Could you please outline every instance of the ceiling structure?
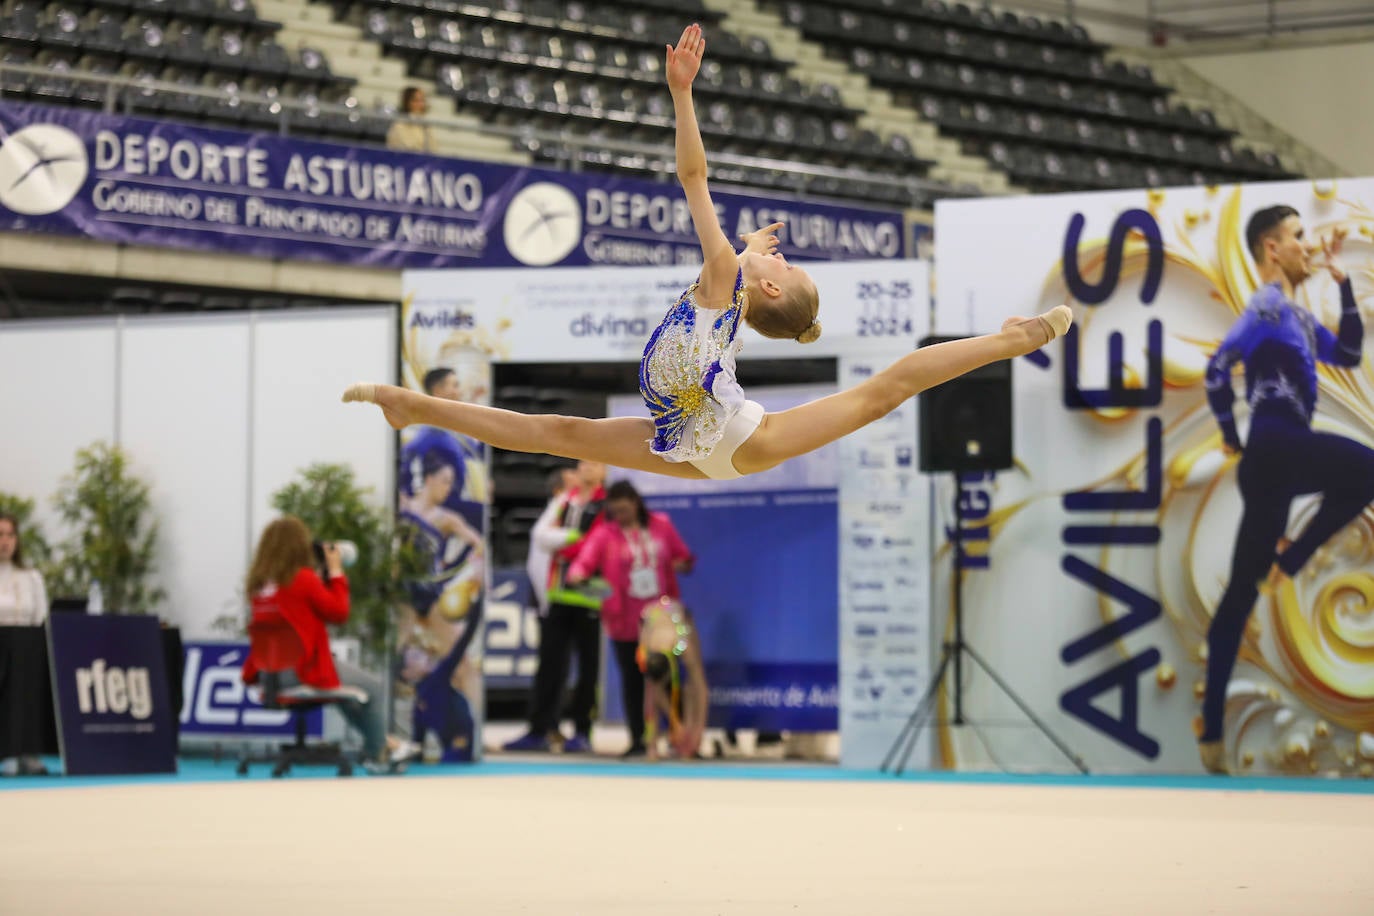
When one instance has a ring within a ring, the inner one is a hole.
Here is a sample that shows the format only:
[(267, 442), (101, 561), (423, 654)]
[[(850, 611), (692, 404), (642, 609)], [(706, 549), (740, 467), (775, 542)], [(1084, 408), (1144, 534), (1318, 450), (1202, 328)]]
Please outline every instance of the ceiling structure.
[[(1364, 0), (1022, 0), (1007, 4), (1013, 8), (1056, 18), (1071, 19), (1083, 23), (1096, 37), (1113, 42), (1142, 45), (1169, 46), (1213, 42), (1253, 41), (1267, 46), (1276, 39), (1351, 40), (1351, 30), (1374, 29), (1374, 4)], [(1098, 35), (1106, 29), (1111, 35)]]

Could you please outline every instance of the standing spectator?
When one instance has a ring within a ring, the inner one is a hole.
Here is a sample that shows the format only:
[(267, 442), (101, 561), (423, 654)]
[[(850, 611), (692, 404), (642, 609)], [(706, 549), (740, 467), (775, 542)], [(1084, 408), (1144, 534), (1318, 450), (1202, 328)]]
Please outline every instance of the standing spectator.
[[(0, 514), (0, 626), (42, 626), (50, 608), (43, 577), (37, 570), (29, 568), (24, 561), (17, 519), (9, 514)], [(6, 775), (21, 773), (29, 775), (42, 775), (48, 771), (38, 756), (26, 756), (0, 761), (0, 767)]]
[(556, 523), (563, 508), (565, 495), (577, 489), (578, 481), (576, 470), (570, 466), (556, 469), (549, 473), (546, 483), (549, 501), (532, 529), (526, 567), (527, 573), (540, 617), (548, 616), (548, 588), (554, 552), (567, 545), (567, 535), (559, 531)]
[(409, 86), (401, 92), (399, 117), (391, 125), (387, 133), (386, 144), (388, 148), (401, 150), (430, 153), (435, 151), (432, 129), (429, 125), (413, 119), (424, 117), (428, 111), (427, 98), (423, 89), (415, 86)]
[[(598, 524), (606, 494), (604, 488), (605, 464), (582, 460), (577, 467), (577, 486), (565, 495), (552, 523), (533, 536), (545, 543), (566, 545), (554, 553), (548, 580), (548, 613), (541, 619), (538, 669), (535, 674), (528, 734), (503, 746), (507, 751), (544, 751), (561, 741), (563, 752), (578, 753), (591, 751), (591, 724), (595, 707), (600, 663), (600, 624), (601, 596), (566, 581), (567, 568), (582, 546), (581, 542)], [(569, 655), (575, 648), (577, 659), (577, 676), (569, 711), (574, 724), (575, 736), (564, 741), (558, 728), (562, 696), (568, 671)]]
[(422, 386), (427, 394), (450, 400), (461, 400), (461, 391), (456, 372), (452, 369), (447, 367), (439, 367), (428, 371), (422, 381)]
[(664, 596), (676, 599), (680, 596), (676, 573), (690, 571), (695, 560), (666, 514), (649, 512), (640, 494), (628, 481), (619, 481), (606, 490), (608, 524), (598, 527), (587, 537), (569, 571), (569, 581), (578, 582), (598, 573), (606, 580), (611, 592), (602, 604), (602, 622), (613, 645), (621, 677), (623, 698), (631, 743), (625, 757), (645, 754), (644, 677), (637, 660), (643, 611)]
[(0, 514), (0, 626), (41, 626), (45, 621), (50, 607), (43, 577), (37, 570), (28, 567), (23, 559), (22, 546), (17, 520), (8, 514)]
[[(427, 453), (437, 452), (455, 468), (454, 496), (462, 501), (484, 502), (489, 489), (484, 470), (488, 447), (474, 439), (433, 426), (418, 426), (403, 447), (401, 453), (402, 495), (409, 494), (418, 478), (420, 465)], [(448, 367), (439, 367), (426, 372), (421, 383), (426, 394), (447, 400), (468, 400), (473, 391), (465, 389), (456, 371)]]

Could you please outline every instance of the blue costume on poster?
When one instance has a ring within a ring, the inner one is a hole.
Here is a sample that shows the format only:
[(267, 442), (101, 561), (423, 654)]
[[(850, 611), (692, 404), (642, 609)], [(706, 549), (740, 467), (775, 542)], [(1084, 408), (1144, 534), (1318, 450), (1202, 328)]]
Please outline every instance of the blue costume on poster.
[[(1226, 690), (1246, 624), (1265, 576), (1273, 564), (1289, 578), (1299, 572), (1317, 550), (1374, 500), (1374, 451), (1352, 440), (1310, 429), (1317, 400), (1317, 361), (1347, 368), (1360, 365), (1364, 330), (1349, 278), (1340, 283), (1342, 309), (1338, 335), (1334, 334), (1288, 298), (1276, 281), (1260, 288), (1212, 358), (1207, 371), (1208, 399), (1229, 448), (1242, 449), (1232, 410), (1231, 370), (1236, 362), (1243, 362), (1252, 421), (1236, 475), (1245, 506), (1238, 533), (1228, 586), (1215, 613), (1208, 635), (1208, 668), (1200, 740), (1213, 743), (1222, 739)], [(1280, 551), (1292, 501), (1299, 495), (1321, 493), (1322, 504), (1301, 535)]]

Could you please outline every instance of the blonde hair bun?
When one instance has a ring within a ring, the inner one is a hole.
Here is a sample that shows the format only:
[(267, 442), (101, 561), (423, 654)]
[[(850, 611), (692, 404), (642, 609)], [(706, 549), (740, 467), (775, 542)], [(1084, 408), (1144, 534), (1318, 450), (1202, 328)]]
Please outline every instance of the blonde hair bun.
[(798, 342), (804, 344), (812, 343), (820, 337), (822, 329), (821, 323), (817, 320), (813, 320), (813, 322), (794, 338)]

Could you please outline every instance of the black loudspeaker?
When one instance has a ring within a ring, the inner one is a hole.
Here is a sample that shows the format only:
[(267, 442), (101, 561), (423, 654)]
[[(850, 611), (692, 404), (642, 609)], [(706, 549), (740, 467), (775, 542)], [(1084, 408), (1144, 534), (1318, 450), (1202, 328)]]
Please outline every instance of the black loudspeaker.
[[(925, 472), (952, 472), (1004, 470), (1013, 466), (1012, 430), (1011, 360), (1000, 360), (921, 393), (919, 397), (919, 468)], [(918, 347), (924, 347), (962, 338), (931, 336), (920, 340)]]

